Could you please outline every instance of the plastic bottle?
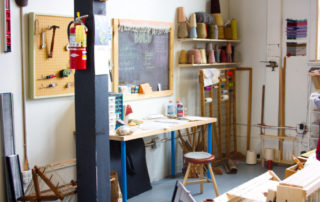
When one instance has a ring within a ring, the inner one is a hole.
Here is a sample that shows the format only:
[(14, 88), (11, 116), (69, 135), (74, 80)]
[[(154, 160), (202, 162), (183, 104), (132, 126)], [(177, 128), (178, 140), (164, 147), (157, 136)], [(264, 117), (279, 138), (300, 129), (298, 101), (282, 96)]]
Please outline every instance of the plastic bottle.
[(166, 115), (169, 117), (174, 117), (175, 115), (175, 107), (172, 101), (173, 100), (169, 100), (169, 101), (166, 108)]
[(183, 103), (179, 101), (176, 101), (176, 113), (178, 118), (182, 118), (184, 115), (184, 110)]

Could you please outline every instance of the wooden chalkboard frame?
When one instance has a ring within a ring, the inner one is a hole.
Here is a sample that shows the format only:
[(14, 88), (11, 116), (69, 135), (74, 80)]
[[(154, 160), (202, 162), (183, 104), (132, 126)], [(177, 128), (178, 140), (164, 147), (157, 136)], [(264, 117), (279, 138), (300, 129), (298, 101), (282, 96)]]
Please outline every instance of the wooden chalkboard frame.
[[(173, 76), (174, 54), (174, 24), (170, 22), (169, 43), (169, 48), (168, 52), (169, 56), (168, 58), (169, 70), (168, 78), (169, 84), (169, 88), (168, 90), (158, 91), (153, 91), (152, 93), (146, 94), (125, 94), (123, 95), (124, 99), (124, 101), (137, 100), (152, 98), (162, 97), (169, 96), (173, 95)], [(118, 92), (119, 80), (119, 19), (113, 19), (113, 75), (113, 92)], [(157, 22), (153, 21), (151, 22), (153, 23), (164, 23), (162, 22)], [(141, 22), (143, 21), (138, 20), (137, 21), (137, 22)], [(150, 22), (152, 21), (146, 21), (144, 22)], [(129, 20), (132, 21), (136, 21), (134, 20)]]

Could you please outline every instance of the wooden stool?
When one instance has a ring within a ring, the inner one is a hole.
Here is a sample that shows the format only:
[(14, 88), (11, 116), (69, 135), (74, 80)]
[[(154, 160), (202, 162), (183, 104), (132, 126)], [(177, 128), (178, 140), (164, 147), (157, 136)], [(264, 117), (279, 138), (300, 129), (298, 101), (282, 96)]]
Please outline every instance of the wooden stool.
[[(206, 182), (212, 182), (216, 195), (217, 196), (219, 196), (220, 195), (218, 189), (214, 176), (210, 162), (211, 163), (215, 158), (215, 156), (209, 153), (205, 152), (189, 152), (184, 155), (185, 158), (188, 163), (188, 165), (186, 173), (183, 182), (184, 187), (186, 184), (193, 183), (200, 183), (200, 192), (203, 193), (203, 183)], [(200, 180), (190, 181), (188, 183), (188, 176), (190, 172), (192, 163), (193, 164), (200, 164)], [(203, 168), (203, 167), (205, 163), (208, 167), (209, 172), (211, 177), (211, 180), (207, 179), (208, 178), (204, 179)]]

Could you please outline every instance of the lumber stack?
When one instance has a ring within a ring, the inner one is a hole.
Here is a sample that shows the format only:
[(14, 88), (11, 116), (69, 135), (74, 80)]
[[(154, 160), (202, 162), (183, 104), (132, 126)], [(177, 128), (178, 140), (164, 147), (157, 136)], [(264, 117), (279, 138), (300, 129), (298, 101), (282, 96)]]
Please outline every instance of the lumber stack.
[(267, 201), (267, 197), (266, 193), (270, 190), (276, 190), (277, 187), (280, 181), (280, 180), (276, 174), (272, 171), (267, 171), (267, 172), (241, 185), (214, 199), (215, 202), (219, 202), (248, 201)]
[(276, 199), (277, 197), (277, 202), (309, 202), (318, 201), (320, 198), (320, 168), (319, 164), (311, 164), (300, 171), (292, 175), (281, 182), (279, 184), (277, 188)]

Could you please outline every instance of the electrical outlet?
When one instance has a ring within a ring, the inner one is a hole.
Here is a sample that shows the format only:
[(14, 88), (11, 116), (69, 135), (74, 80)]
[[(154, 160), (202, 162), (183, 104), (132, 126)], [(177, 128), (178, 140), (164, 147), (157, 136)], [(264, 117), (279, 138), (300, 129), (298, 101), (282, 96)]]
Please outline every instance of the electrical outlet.
[(154, 137), (151, 141), (152, 143), (151, 147), (152, 149), (156, 149), (158, 145), (158, 139), (159, 139), (157, 136), (155, 139)]
[(297, 124), (296, 128), (297, 134), (301, 134), (302, 135), (306, 133), (307, 129), (307, 127), (305, 123), (301, 123)]

